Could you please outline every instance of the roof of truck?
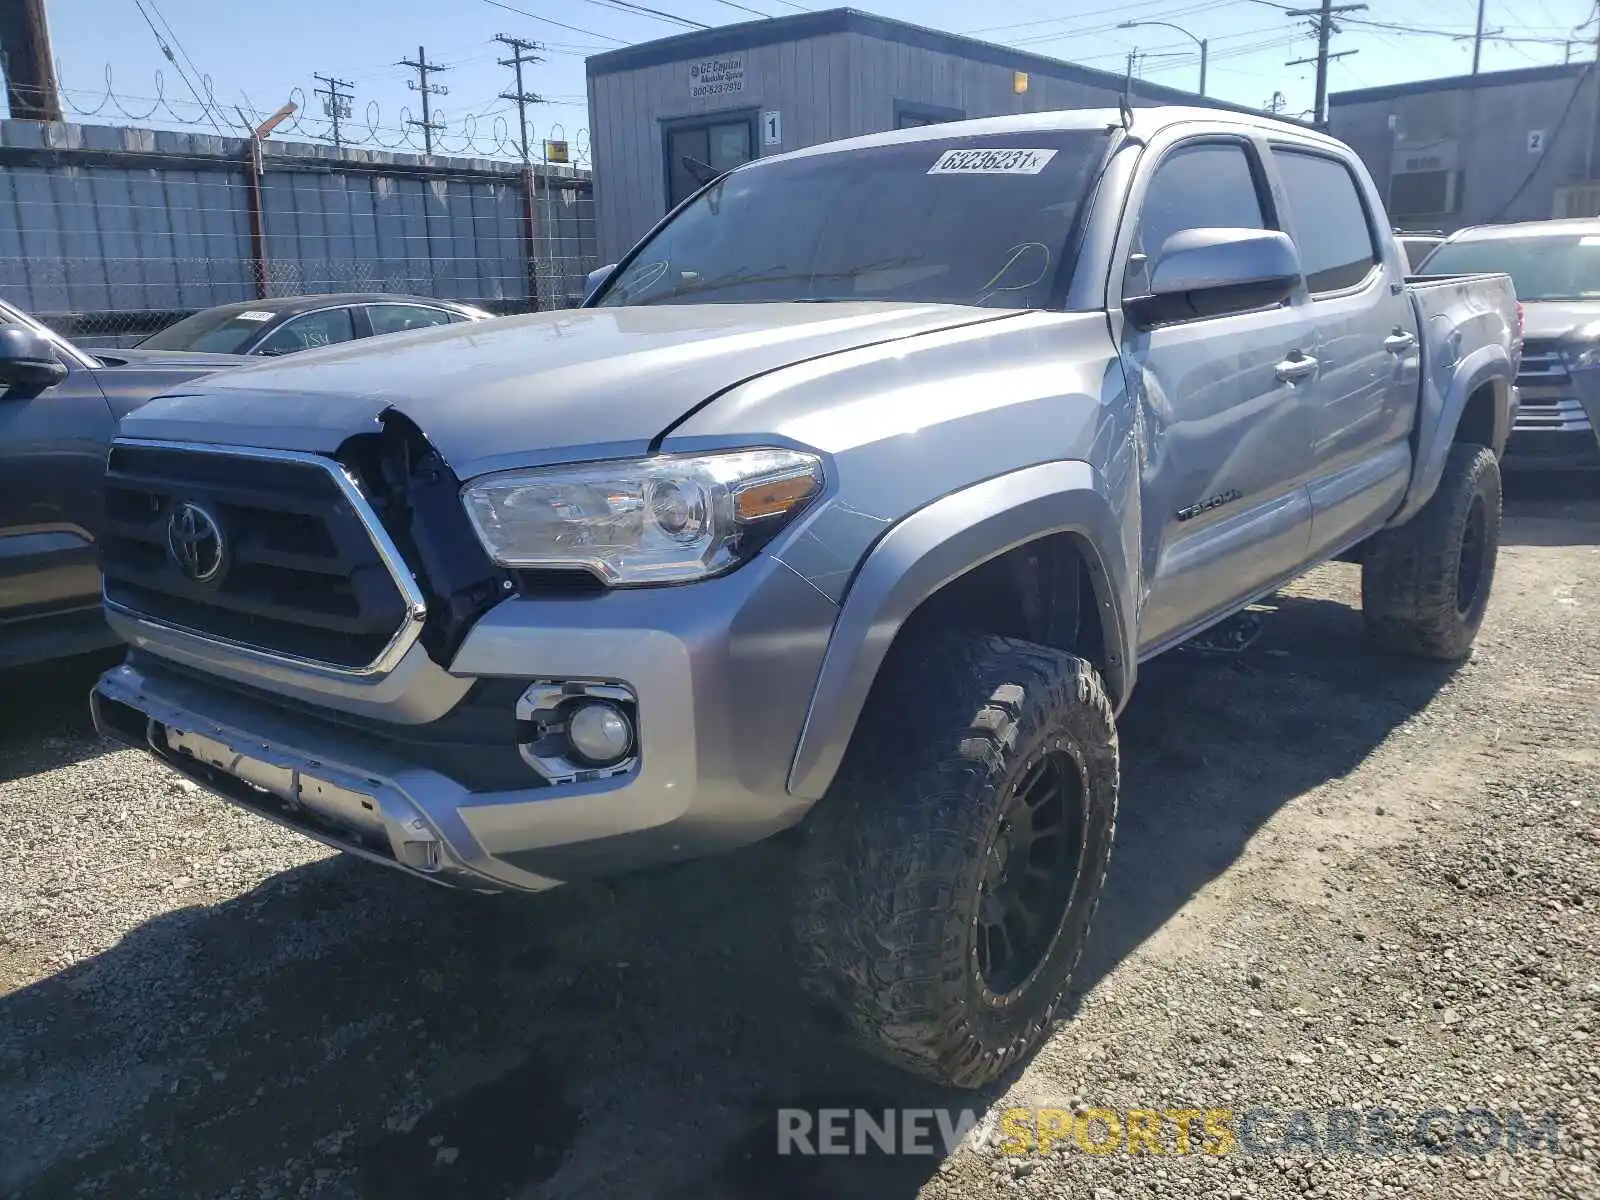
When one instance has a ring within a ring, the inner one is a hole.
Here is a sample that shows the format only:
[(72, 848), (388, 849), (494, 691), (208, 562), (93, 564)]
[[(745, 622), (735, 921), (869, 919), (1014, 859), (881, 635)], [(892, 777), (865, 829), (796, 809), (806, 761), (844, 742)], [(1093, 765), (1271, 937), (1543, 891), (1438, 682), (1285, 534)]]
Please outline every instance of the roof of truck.
[[(961, 120), (869, 134), (820, 144), (751, 161), (750, 166), (765, 162), (922, 141), (1034, 132), (1075, 131), (1121, 127), (1123, 117), (1115, 108), (1059, 110)], [(1240, 125), (1270, 133), (1319, 141), (1336, 148), (1344, 144), (1305, 126), (1261, 114), (1192, 106), (1169, 105), (1132, 108), (1131, 133), (1145, 139), (1172, 125), (1198, 121), (1214, 125)]]

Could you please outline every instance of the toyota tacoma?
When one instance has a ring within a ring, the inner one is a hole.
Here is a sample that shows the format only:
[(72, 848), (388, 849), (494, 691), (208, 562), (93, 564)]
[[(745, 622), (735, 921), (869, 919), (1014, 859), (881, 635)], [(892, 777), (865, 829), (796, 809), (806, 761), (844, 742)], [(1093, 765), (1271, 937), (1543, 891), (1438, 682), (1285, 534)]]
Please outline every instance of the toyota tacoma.
[(1350, 149), (1308, 128), (1245, 114), (1163, 108), (1031, 114), (886, 133), (757, 160), (707, 182), (600, 278), (583, 307), (310, 352), (188, 386), (129, 417), (109, 455), (103, 563), (107, 616), (132, 649), (92, 695), (97, 725), (260, 816), (414, 877), (473, 889), (526, 891), (728, 850), (794, 827), (793, 938), (803, 985), (859, 1042), (916, 1073), (966, 1087), (993, 1081), (1042, 1042), (1084, 943), (1111, 851), (1119, 788), (1117, 718), (1140, 666), (1328, 559), (1359, 560), (1364, 614), (1376, 645), (1429, 660), (1467, 656), (1489, 600), (1500, 527), (1499, 457), (1513, 419), (1520, 317), (1508, 277), (1492, 274), (1410, 284), (1377, 189)]

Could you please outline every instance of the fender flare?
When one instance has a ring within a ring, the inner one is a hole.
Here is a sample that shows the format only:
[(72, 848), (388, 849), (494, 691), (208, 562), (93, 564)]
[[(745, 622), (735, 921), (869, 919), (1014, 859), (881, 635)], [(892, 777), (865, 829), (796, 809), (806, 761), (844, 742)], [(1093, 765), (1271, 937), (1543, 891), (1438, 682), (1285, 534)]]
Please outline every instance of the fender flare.
[(1390, 527), (1407, 522), (1431, 499), (1442, 477), (1445, 462), (1468, 401), (1483, 385), (1497, 381), (1505, 385), (1504, 400), (1496, 406), (1493, 446), (1497, 455), (1502, 452), (1510, 433), (1514, 402), (1514, 371), (1509, 357), (1500, 345), (1483, 346), (1457, 363), (1448, 392), (1443, 398), (1427, 380), (1423, 380), (1418, 419), (1418, 436), (1412, 480), (1401, 508), (1389, 522)]
[(953, 580), (985, 562), (1029, 541), (1057, 533), (1077, 534), (1095, 592), (1106, 657), (1105, 683), (1119, 708), (1131, 689), (1136, 659), (1126, 616), (1131, 598), (1129, 566), (1124, 554), (1119, 508), (1090, 464), (1077, 461), (1057, 461), (1029, 467), (981, 482), (945, 496), (905, 517), (885, 533), (863, 560), (846, 595), (826, 649), (788, 778), (788, 791), (804, 798), (820, 799), (836, 774), (880, 667), (899, 629), (922, 602)]

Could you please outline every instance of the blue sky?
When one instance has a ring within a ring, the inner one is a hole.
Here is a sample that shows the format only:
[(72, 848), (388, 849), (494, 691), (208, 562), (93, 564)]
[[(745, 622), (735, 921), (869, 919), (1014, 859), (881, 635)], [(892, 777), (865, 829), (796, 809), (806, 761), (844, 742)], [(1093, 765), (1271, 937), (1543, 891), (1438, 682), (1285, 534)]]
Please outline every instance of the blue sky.
[[(510, 89), (510, 71), (495, 62), (506, 52), (489, 39), (501, 32), (543, 42), (545, 61), (529, 70), (525, 86), (551, 101), (534, 111), (535, 138), (562, 133), (575, 143), (587, 126), (582, 58), (589, 53), (684, 32), (687, 26), (631, 10), (616, 0), (503, 0), (521, 13), (481, 0), (46, 0), (55, 50), (70, 104), (80, 110), (102, 106), (100, 121), (118, 115), (104, 100), (107, 74), (121, 107), (137, 117), (161, 94), (172, 102), (141, 123), (173, 128), (175, 117), (199, 121), (202, 113), (151, 33), (153, 23), (191, 77), (210, 76), (212, 93), (228, 110), (249, 100), (257, 111), (270, 112), (293, 94), (311, 99), (306, 133), (324, 130), (312, 73), (334, 74), (355, 83), (357, 124), (363, 136), (370, 113), (384, 143), (400, 137), (404, 117), (421, 115), (405, 69), (393, 64), (425, 45), (430, 59), (451, 67), (438, 80), (449, 88), (433, 114), (449, 123), (446, 148), (457, 146), (471, 116), (482, 144), (498, 139), (497, 123), (515, 115), (498, 93)], [(1311, 107), (1313, 69), (1283, 64), (1316, 51), (1306, 23), (1283, 14), (1292, 0), (1086, 0), (1070, 7), (1033, 0), (994, 0), (982, 5), (954, 0), (857, 0), (859, 8), (1111, 70), (1122, 71), (1130, 48), (1146, 52), (1138, 73), (1149, 79), (1192, 89), (1199, 79), (1195, 47), (1183, 34), (1164, 28), (1118, 29), (1122, 20), (1169, 21), (1210, 42), (1210, 93), (1257, 106), (1281, 90), (1291, 114)], [(1335, 91), (1469, 71), (1472, 33), (1477, 0), (1369, 0), (1369, 10), (1350, 15), (1334, 49), (1359, 51), (1332, 64), (1331, 87)], [(1564, 40), (1594, 12), (1595, 0), (1487, 0), (1487, 26), (1503, 35), (1484, 47), (1483, 70), (1563, 62)], [(750, 9), (773, 15), (832, 6), (823, 0), (626, 0), (692, 22), (720, 25), (752, 19)], [(1571, 50), (1573, 58), (1592, 57), (1595, 25), (1589, 24)]]

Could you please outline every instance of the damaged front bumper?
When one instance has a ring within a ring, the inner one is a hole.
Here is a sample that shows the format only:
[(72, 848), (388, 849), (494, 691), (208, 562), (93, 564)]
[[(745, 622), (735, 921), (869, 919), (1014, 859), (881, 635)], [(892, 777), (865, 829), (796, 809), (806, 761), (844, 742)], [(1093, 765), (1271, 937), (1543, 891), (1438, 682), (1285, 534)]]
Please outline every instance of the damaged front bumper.
[[(571, 880), (606, 876), (735, 848), (784, 829), (802, 818), (810, 802), (788, 794), (785, 782), (836, 607), (776, 560), (758, 559), (739, 572), (697, 587), (625, 592), (582, 600), (512, 598), (476, 623), (447, 669), (469, 692), (445, 718), (411, 723), (401, 696), (391, 706), (402, 721), (363, 715), (358, 705), (310, 675), (293, 692), (272, 676), (218, 675), (149, 628), (138, 630), (129, 662), (104, 674), (91, 698), (99, 732), (150, 752), (177, 772), (241, 807), (326, 844), (437, 883), (485, 891), (538, 891)], [(604, 680), (636, 698), (638, 752), (620, 772), (551, 773), (528, 709), (528, 698)], [(444, 727), (482, 730), (490, 717), (498, 739), (439, 747)]]

